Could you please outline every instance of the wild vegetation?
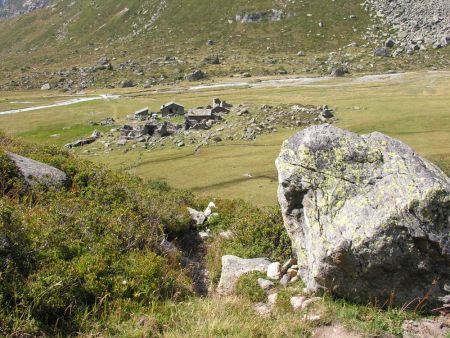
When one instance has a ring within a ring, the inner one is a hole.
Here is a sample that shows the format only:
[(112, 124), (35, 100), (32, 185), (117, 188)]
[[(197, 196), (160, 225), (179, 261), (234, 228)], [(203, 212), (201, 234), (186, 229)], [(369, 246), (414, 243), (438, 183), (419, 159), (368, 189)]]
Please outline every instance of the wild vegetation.
[[(307, 335), (317, 326), (337, 320), (356, 330), (373, 334), (389, 333), (400, 334), (402, 319), (415, 318), (416, 314), (394, 310), (384, 311), (375, 307), (352, 305), (326, 296), (313, 309), (324, 316), (320, 322), (310, 322), (284, 304), (283, 293), (301, 293), (302, 283), (281, 293), (275, 314), (262, 324), (255, 323), (252, 302), (260, 299), (262, 295), (255, 285), (255, 276), (244, 277), (238, 284), (238, 298), (198, 298), (194, 293), (191, 280), (185, 270), (180, 267), (180, 255), (163, 253), (158, 243), (166, 236), (175, 241), (194, 228), (186, 211), (186, 206), (203, 207), (207, 202), (185, 191), (176, 190), (159, 181), (144, 182), (137, 178), (111, 171), (74, 157), (52, 146), (41, 147), (0, 136), (0, 170), (2, 179), (0, 183), (0, 254), (2, 263), (0, 267), (0, 324), (1, 334), (18, 336), (27, 334), (57, 336), (77, 335), (154, 336), (176, 337), (181, 336), (283, 336), (294, 334)], [(266, 256), (274, 260), (282, 260), (290, 256), (290, 244), (283, 227), (278, 208), (258, 209), (242, 201), (218, 200), (217, 205), (220, 213), (205, 225), (212, 232), (212, 239), (207, 240), (206, 262), (211, 272), (211, 281), (215, 286), (220, 269), (220, 257), (224, 254), (233, 254), (245, 257)], [(19, 153), (55, 166), (65, 171), (72, 182), (66, 191), (42, 186), (28, 187), (6, 155), (7, 151)], [(234, 236), (228, 237), (218, 236), (222, 231), (230, 231)]]

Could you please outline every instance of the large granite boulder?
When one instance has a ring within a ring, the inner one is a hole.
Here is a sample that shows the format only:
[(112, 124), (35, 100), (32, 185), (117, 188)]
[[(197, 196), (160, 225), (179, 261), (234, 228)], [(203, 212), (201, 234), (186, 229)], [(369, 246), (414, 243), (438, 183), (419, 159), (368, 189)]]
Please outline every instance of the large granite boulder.
[(387, 304), (398, 306), (411, 302), (410, 306), (414, 308), (429, 290), (427, 306), (441, 306), (450, 281), (450, 180), (441, 170), (415, 153), (411, 148), (399, 141), (377, 132), (361, 136), (326, 124), (308, 128), (296, 134), (284, 142), (276, 164), (279, 176), (278, 200), (281, 206), (285, 225), (297, 254), (301, 277), (310, 291), (325, 289), (338, 296), (364, 303), (375, 301), (380, 305)]
[(233, 293), (236, 284), (240, 276), (244, 274), (257, 271), (266, 273), (267, 268), (271, 262), (265, 258), (260, 258), (248, 259), (240, 258), (236, 256), (228, 255), (222, 256), (222, 268), (221, 277), (218, 286), (217, 290), (220, 295), (228, 295)]
[(12, 162), (13, 161), (15, 165), (29, 186), (33, 186), (37, 184), (41, 184), (46, 186), (61, 187), (66, 187), (69, 183), (67, 175), (62, 171), (54, 167), (48, 165), (25, 157), (12, 153), (6, 153)]

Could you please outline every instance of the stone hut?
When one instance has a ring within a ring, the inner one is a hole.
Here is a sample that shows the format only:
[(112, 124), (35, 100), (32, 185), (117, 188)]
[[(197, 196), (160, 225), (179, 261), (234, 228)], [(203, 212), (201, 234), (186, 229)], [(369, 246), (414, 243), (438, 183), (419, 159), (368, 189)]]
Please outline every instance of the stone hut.
[(160, 111), (162, 116), (166, 116), (183, 115), (185, 114), (185, 108), (181, 105), (178, 104), (174, 102), (170, 102), (161, 106), (161, 107)]
[(137, 119), (145, 119), (149, 117), (150, 116), (149, 109), (147, 106), (146, 108), (144, 108), (135, 112), (134, 114), (134, 118)]
[(214, 120), (218, 118), (214, 115), (213, 109), (209, 108), (197, 108), (195, 109), (190, 109), (186, 115), (186, 119), (190, 121), (194, 121), (198, 123), (202, 122), (203, 121)]

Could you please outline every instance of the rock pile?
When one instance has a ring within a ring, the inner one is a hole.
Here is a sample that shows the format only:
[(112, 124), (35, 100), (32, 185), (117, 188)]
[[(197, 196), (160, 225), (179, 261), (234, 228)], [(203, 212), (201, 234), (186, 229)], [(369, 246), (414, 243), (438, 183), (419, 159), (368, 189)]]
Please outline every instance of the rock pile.
[(391, 39), (386, 43), (386, 47), (393, 47), (395, 45), (406, 50), (417, 50), (426, 48), (426, 46), (432, 46), (438, 48), (446, 46), (450, 41), (450, 2), (447, 0), (365, 0), (365, 8), (375, 13), (376, 17), (395, 29), (395, 39)]
[(361, 136), (326, 124), (308, 128), (296, 134), (286, 141), (276, 162), (279, 176), (278, 197), (286, 227), (298, 257), (299, 272), (309, 291), (325, 289), (336, 295), (365, 304), (374, 301), (378, 304), (421, 306), (439, 307), (448, 300), (450, 277), (450, 180), (445, 174), (432, 164), (418, 156), (413, 150), (401, 142), (377, 132)]
[(236, 22), (245, 23), (254, 23), (262, 21), (263, 19), (267, 19), (267, 20), (272, 22), (275, 21), (279, 21), (283, 18), (284, 14), (285, 13), (281, 10), (277, 9), (269, 9), (271, 10), (253, 12), (249, 13), (239, 14), (235, 16), (235, 20)]

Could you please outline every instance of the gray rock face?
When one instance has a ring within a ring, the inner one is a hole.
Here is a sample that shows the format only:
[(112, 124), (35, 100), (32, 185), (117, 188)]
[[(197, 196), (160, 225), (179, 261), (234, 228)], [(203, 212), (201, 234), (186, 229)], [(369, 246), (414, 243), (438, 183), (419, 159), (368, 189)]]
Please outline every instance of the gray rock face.
[(278, 199), (281, 206), (285, 225), (298, 257), (299, 272), (309, 291), (326, 289), (339, 296), (355, 301), (365, 303), (376, 300), (378, 304), (384, 304), (393, 295), (393, 305), (400, 306), (426, 294), (436, 280), (428, 302), (431, 307), (443, 304), (439, 299), (446, 295), (445, 286), (450, 280), (450, 180), (441, 170), (419, 156), (410, 148), (401, 142), (377, 132), (361, 136), (326, 124), (308, 128), (294, 135), (284, 143), (276, 163), (279, 177)]
[(268, 266), (271, 262), (265, 258), (245, 259), (230, 255), (222, 256), (222, 268), (221, 277), (218, 286), (217, 290), (220, 295), (228, 295), (232, 293), (239, 277), (247, 273), (257, 271), (262, 272), (266, 272)]
[(7, 153), (8, 157), (13, 161), (27, 183), (31, 186), (38, 184), (42, 184), (46, 186), (52, 186), (59, 187), (68, 185), (68, 178), (66, 174), (62, 171), (58, 169), (43, 163), (12, 153)]
[(346, 73), (348, 73), (348, 69), (345, 67), (336, 67), (331, 70), (331, 76), (337, 77), (341, 77), (345, 76)]
[(25, 14), (41, 8), (47, 7), (49, 5), (54, 1), (50, 0), (13, 0), (15, 1), (7, 0), (0, 0), (0, 20), (9, 18)]
[(385, 57), (389, 57), (389, 52), (386, 48), (382, 47), (378, 47), (374, 49), (374, 55), (377, 56)]
[(275, 9), (269, 9), (271, 10), (263, 11), (259, 11), (255, 12), (236, 15), (235, 19), (237, 22), (246, 23), (254, 23), (259, 22), (266, 18), (270, 21), (272, 22), (276, 21), (280, 21), (283, 17), (285, 13), (281, 10)]
[(190, 73), (185, 75), (185, 79), (189, 81), (198, 81), (203, 79), (206, 78), (206, 74), (203, 71), (199, 70), (194, 70), (194, 71)]
[(396, 42), (398, 42), (403, 46), (419, 45), (423, 44), (444, 47), (442, 39), (450, 38), (450, 2), (447, 0), (365, 0), (365, 7), (370, 9), (383, 22), (396, 29)]

